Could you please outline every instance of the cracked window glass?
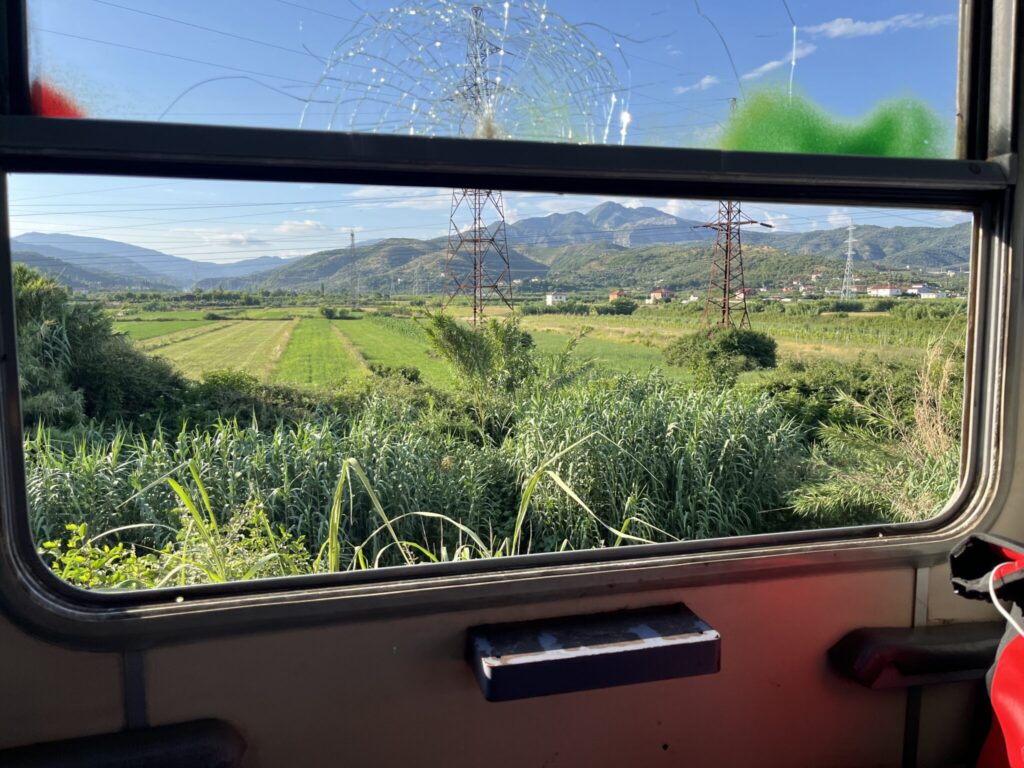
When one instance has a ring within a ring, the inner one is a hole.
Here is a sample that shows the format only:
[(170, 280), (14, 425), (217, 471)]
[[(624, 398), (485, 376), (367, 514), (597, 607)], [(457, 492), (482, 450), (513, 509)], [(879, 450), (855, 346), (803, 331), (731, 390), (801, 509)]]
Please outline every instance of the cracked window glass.
[(34, 104), (38, 114), (426, 136), (454, 136), (575, 143), (948, 158), (954, 151), (959, 4), (953, 0), (926, 3), (835, 0), (641, 0), (629, 3), (425, 0), (352, 2), (272, 0), (167, 3), (142, 0), (29, 0)]

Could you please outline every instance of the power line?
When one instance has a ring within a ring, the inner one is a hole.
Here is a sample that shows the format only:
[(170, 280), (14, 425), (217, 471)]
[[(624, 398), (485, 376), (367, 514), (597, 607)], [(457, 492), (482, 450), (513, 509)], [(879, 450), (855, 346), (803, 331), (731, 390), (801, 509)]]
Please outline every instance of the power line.
[(181, 61), (196, 64), (263, 77), (267, 77), (311, 87), (317, 87), (316, 83), (286, 76), (263, 72), (178, 55), (146, 48), (80, 35), (37, 27), (32, 27), (34, 31), (85, 41)]
[(204, 25), (116, 3), (109, 0), (90, 0), (95, 3), (146, 16), (230, 38), (286, 52), (300, 55), (307, 58), (312, 57), (309, 51), (292, 48), (222, 30), (217, 29)]

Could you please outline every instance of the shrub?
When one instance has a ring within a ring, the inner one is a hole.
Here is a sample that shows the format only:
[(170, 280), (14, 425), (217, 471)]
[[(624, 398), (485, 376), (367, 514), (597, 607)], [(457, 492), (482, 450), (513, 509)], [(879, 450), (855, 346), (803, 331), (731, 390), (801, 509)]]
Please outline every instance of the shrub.
[(628, 299), (622, 298), (608, 303), (607, 305), (597, 305), (595, 308), (597, 315), (632, 315), (638, 307), (637, 303)]
[(756, 389), (770, 394), (787, 413), (808, 427), (813, 428), (828, 424), (844, 427), (863, 423), (866, 412), (857, 403), (873, 408), (885, 405), (906, 424), (912, 419), (917, 386), (917, 371), (913, 365), (871, 356), (848, 362), (816, 358), (813, 362), (791, 361), (784, 364), (756, 385)]
[(396, 377), (411, 384), (421, 384), (421, 373), (419, 369), (413, 366), (389, 366), (380, 364), (370, 363), (369, 368), (370, 372), (376, 377), (383, 379)]
[(776, 341), (766, 334), (745, 329), (730, 328), (724, 329), (716, 327), (709, 331), (705, 330), (680, 338), (665, 349), (665, 357), (668, 364), (690, 369), (699, 385), (725, 388), (732, 386), (741, 372), (764, 368), (773, 368), (776, 364)]
[(55, 281), (21, 265), (15, 265), (14, 280), (20, 374), (26, 425), (44, 420), (56, 426), (68, 427), (79, 423), (87, 417), (110, 420), (142, 418), (151, 420), (163, 410), (173, 410), (181, 403), (187, 384), (169, 365), (136, 349), (129, 339), (113, 331), (112, 321), (97, 303), (75, 301), (69, 291)]

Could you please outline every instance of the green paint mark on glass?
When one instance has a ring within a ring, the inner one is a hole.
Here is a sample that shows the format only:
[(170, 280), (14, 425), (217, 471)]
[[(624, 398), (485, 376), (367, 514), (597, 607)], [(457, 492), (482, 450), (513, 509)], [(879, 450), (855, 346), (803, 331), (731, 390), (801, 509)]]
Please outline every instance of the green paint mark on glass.
[(749, 95), (731, 115), (720, 142), (720, 149), (732, 150), (874, 156), (938, 158), (950, 156), (949, 141), (951, 133), (941, 117), (921, 100), (909, 98), (889, 100), (881, 103), (863, 120), (849, 122), (835, 118), (807, 99), (794, 95), (791, 101), (784, 92), (766, 90)]

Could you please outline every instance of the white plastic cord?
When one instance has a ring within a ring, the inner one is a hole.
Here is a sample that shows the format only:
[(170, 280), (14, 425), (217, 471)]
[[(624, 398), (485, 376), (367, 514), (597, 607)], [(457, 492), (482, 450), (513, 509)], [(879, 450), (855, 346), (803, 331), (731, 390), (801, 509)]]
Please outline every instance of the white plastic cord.
[(999, 612), (1015, 630), (1019, 636), (1024, 636), (1024, 628), (1013, 618), (1011, 614), (1000, 602), (995, 590), (995, 580), (998, 572), (1002, 567), (1014, 564), (1009, 562), (999, 564), (990, 572), (988, 582), (989, 595), (993, 604)]

